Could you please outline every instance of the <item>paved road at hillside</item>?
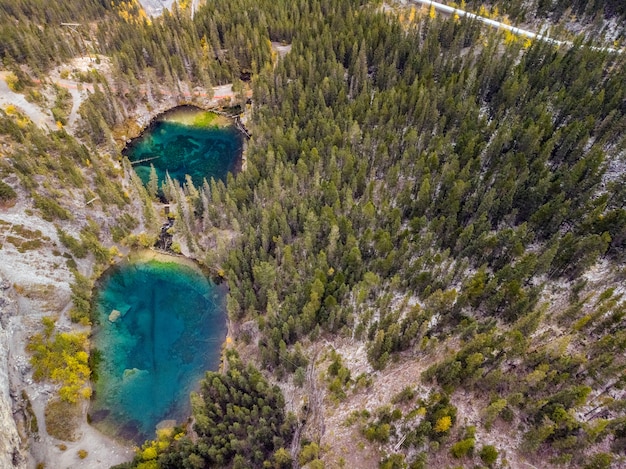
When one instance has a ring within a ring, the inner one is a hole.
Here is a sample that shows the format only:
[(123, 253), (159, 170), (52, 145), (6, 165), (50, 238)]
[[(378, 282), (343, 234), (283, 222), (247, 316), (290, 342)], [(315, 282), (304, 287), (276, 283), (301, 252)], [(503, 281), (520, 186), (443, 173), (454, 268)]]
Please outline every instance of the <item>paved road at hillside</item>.
[[(567, 41), (561, 41), (530, 31), (513, 26), (500, 22), (472, 13), (440, 3), (429, 0), (412, 0), (413, 2), (428, 6), (432, 6), (438, 11), (453, 15), (455, 14), (461, 17), (471, 18), (493, 27), (508, 31), (514, 34), (532, 39), (545, 41), (559, 46), (566, 45), (572, 45), (572, 43)], [(590, 47), (595, 50), (604, 50), (616, 53), (622, 53), (622, 50), (608, 47)]]

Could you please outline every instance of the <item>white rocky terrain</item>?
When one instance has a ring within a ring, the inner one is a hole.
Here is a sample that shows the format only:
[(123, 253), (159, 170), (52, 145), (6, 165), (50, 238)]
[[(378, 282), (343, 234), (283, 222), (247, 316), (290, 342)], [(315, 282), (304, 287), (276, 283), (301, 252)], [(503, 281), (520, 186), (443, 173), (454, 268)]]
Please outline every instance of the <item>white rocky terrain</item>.
[(173, 4), (173, 0), (140, 0), (141, 5), (149, 16), (158, 16), (162, 13), (164, 9), (168, 9)]
[[(41, 318), (45, 316), (58, 316), (57, 328), (70, 331), (70, 322), (65, 314), (71, 305), (70, 286), (72, 275), (56, 248), (60, 246), (54, 225), (28, 213), (30, 202), (19, 196), (17, 205), (0, 211), (0, 241), (2, 245), (0, 271), (0, 402), (0, 468), (20, 468), (33, 467), (42, 461), (47, 467), (62, 468), (106, 468), (133, 458), (132, 448), (122, 446), (99, 433), (83, 420), (76, 432), (76, 441), (70, 442), (58, 440), (47, 434), (44, 413), (45, 407), (50, 398), (56, 394), (56, 387), (52, 384), (35, 382), (32, 378), (32, 372), (25, 346), (29, 337), (40, 329)], [(44, 245), (39, 249), (22, 252), (12, 243), (6, 241), (9, 236), (18, 238), (29, 231), (38, 233)], [(92, 268), (91, 261), (83, 260), (78, 267), (88, 274)], [(80, 449), (87, 451), (87, 458), (81, 459), (77, 454)]]
[(13, 408), (10, 393), (9, 368), (9, 334), (5, 328), (9, 319), (17, 309), (15, 301), (10, 296), (10, 284), (0, 275), (0, 436), (0, 467), (5, 468), (14, 467), (19, 468), (26, 467), (26, 458), (23, 451), (23, 445), (18, 434), (16, 423), (13, 414)]

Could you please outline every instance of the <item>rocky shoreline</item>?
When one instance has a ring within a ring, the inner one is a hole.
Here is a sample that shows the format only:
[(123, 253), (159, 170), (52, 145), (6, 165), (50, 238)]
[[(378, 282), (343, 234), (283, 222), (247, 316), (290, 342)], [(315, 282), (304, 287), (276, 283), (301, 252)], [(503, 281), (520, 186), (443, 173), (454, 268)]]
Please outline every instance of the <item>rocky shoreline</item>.
[[(73, 280), (72, 274), (62, 262), (54, 247), (60, 245), (54, 225), (35, 216), (27, 215), (27, 203), (21, 196), (15, 206), (3, 211), (0, 218), (5, 222), (13, 222), (0, 235), (0, 239), (7, 237), (8, 230), (23, 227), (32, 231), (39, 230), (42, 238), (47, 237), (49, 245), (34, 251), (20, 252), (10, 243), (3, 243), (0, 270), (0, 432), (0, 468), (35, 468), (40, 462), (51, 468), (86, 468), (103, 469), (132, 459), (134, 452), (132, 447), (122, 445), (101, 434), (87, 423), (86, 415), (89, 402), (83, 402), (81, 409), (82, 417), (75, 431), (76, 441), (68, 442), (51, 437), (46, 430), (45, 409), (50, 399), (57, 395), (58, 386), (48, 382), (37, 382), (33, 380), (29, 356), (25, 349), (29, 337), (41, 330), (41, 318), (48, 316), (57, 317), (57, 329), (64, 332), (82, 327), (70, 323), (67, 313), (71, 306), (71, 295), (70, 284)], [(93, 269), (92, 262), (86, 258), (78, 261), (78, 269), (89, 276)], [(80, 449), (88, 454), (83, 459), (79, 455)]]
[[(42, 462), (48, 467), (102, 469), (131, 460), (135, 453), (132, 445), (127, 445), (103, 434), (87, 423), (89, 402), (82, 403), (82, 416), (76, 431), (76, 441), (63, 441), (48, 435), (45, 423), (45, 405), (57, 394), (58, 386), (48, 382), (37, 382), (33, 380), (29, 356), (24, 349), (29, 337), (41, 329), (40, 319), (49, 315), (58, 316), (57, 328), (65, 332), (82, 327), (70, 323), (65, 313), (71, 308), (70, 293), (71, 274), (63, 268), (52, 270), (42, 268), (53, 254), (41, 252), (36, 262), (30, 261), (9, 246), (5, 246), (2, 251), (7, 264), (16, 267), (12, 273), (0, 270), (0, 354), (0, 431), (3, 437), (0, 443), (0, 468), (31, 468)], [(182, 256), (175, 256), (152, 249), (130, 252), (123, 260), (174, 262), (189, 266), (199, 271), (204, 270), (195, 260)], [(93, 267), (85, 260), (81, 260), (80, 269), (88, 273)], [(51, 237), (54, 243), (59, 243), (51, 225), (45, 233)], [(229, 321), (227, 337), (232, 337), (231, 325)], [(84, 459), (79, 456), (79, 450), (88, 454)], [(37, 219), (40, 225), (47, 223)], [(20, 210), (19, 205), (11, 210)], [(52, 293), (44, 295), (40, 292)]]

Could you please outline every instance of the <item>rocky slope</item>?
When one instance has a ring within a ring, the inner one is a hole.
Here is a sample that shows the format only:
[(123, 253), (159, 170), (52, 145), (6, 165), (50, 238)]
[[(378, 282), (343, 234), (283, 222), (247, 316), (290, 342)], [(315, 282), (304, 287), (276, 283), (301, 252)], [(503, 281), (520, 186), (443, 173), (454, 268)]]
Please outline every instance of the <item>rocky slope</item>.
[[(32, 208), (32, 203), (21, 194), (16, 205), (0, 212), (0, 242), (2, 246), (2, 264), (0, 268), (0, 348), (2, 352), (0, 364), (0, 421), (0, 468), (33, 467), (42, 461), (48, 467), (74, 467), (105, 468), (114, 463), (120, 463), (132, 457), (132, 450), (106, 438), (83, 421), (76, 432), (77, 438), (75, 442), (64, 442), (48, 435), (45, 423), (45, 408), (50, 398), (56, 395), (56, 386), (50, 383), (34, 382), (32, 372), (25, 346), (30, 336), (39, 331), (41, 318), (45, 316), (58, 316), (57, 328), (65, 332), (73, 328), (66, 314), (71, 305), (70, 283), (74, 280), (59, 251), (62, 249), (54, 224), (29, 213)], [(91, 259), (79, 260), (78, 268), (88, 276), (93, 268)], [(33, 238), (43, 243), (36, 249), (24, 249)], [(82, 460), (77, 453), (79, 449), (87, 450), (88, 456)], [(77, 216), (77, 227), (81, 217)]]
[(13, 408), (10, 396), (9, 369), (9, 348), (8, 333), (5, 328), (8, 318), (13, 315), (16, 309), (16, 302), (9, 296), (10, 284), (0, 275), (0, 436), (0, 467), (5, 468), (13, 467), (18, 468), (26, 468), (26, 462), (23, 445), (18, 434), (16, 423), (13, 414)]

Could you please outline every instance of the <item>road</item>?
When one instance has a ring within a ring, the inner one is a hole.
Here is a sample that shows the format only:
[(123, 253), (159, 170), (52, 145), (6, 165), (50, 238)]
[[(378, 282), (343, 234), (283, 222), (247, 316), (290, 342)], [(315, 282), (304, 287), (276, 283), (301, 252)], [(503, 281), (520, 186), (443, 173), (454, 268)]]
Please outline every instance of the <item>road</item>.
[[(514, 34), (532, 39), (545, 41), (560, 46), (566, 45), (570, 46), (574, 43), (567, 41), (562, 41), (551, 38), (547, 36), (500, 22), (463, 10), (430, 0), (412, 0), (413, 2), (428, 6), (432, 6), (438, 11), (453, 15), (457, 15), (460, 17), (465, 17), (476, 20), (495, 28), (508, 31)], [(621, 54), (624, 50), (607, 47), (596, 47), (592, 46), (591, 49), (596, 50), (602, 50)]]

